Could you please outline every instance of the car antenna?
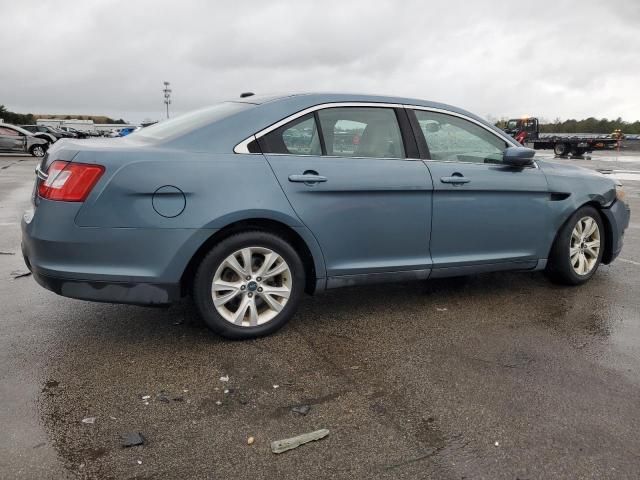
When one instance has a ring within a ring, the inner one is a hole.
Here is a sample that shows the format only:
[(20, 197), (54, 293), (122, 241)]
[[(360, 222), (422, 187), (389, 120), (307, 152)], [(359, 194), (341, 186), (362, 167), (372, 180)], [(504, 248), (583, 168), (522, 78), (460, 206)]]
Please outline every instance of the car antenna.
[(240, 98), (246, 98), (255, 95), (253, 92), (244, 92), (240, 94)]

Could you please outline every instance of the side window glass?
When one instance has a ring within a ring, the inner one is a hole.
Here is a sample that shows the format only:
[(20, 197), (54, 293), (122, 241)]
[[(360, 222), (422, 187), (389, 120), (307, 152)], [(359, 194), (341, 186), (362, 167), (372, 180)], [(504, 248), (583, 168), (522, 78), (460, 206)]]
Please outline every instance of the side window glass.
[(469, 121), (452, 115), (420, 110), (414, 110), (422, 133), (427, 143), (432, 160), (454, 161), (484, 163), (500, 163), (502, 159), (502, 153), (509, 145), (502, 139), (478, 125)]
[(299, 155), (321, 155), (321, 147), (319, 134), (313, 113), (294, 120), (285, 125), (278, 128), (259, 139), (260, 147), (264, 153), (273, 153)]
[(405, 158), (405, 152), (399, 125), (394, 110), (390, 108), (364, 107), (338, 107), (336, 108), (329, 108), (318, 111), (318, 115), (324, 140), (327, 155), (350, 157)]
[(20, 134), (16, 131), (13, 130), (9, 128), (0, 128), (0, 134), (7, 136), (20, 136)]

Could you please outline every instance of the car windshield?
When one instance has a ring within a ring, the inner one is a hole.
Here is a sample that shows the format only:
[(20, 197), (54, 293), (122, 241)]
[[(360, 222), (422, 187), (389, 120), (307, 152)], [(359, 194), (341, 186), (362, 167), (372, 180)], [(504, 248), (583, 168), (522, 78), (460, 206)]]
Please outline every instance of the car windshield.
[(147, 138), (153, 140), (164, 140), (175, 137), (217, 121), (239, 112), (253, 107), (253, 104), (234, 102), (224, 102), (206, 108), (190, 112), (168, 120), (163, 121), (130, 134), (140, 138)]

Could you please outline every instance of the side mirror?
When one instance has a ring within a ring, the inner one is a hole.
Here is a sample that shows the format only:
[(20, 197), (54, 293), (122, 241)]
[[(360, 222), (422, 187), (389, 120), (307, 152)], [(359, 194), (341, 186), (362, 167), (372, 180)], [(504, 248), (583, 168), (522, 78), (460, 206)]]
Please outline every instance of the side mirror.
[(535, 154), (535, 150), (529, 148), (523, 147), (509, 147), (503, 151), (502, 163), (506, 165), (517, 167), (521, 167), (528, 166), (533, 164), (533, 159)]

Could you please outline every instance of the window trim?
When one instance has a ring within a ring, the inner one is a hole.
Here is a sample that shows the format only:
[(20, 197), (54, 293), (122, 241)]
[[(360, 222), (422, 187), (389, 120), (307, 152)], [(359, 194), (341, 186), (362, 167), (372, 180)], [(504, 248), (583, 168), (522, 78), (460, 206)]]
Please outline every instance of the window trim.
[[(258, 139), (276, 129), (300, 117), (316, 111), (328, 108), (347, 107), (362, 107), (399, 108), (404, 108), (399, 104), (368, 102), (333, 102), (312, 106), (290, 115), (263, 129), (236, 145), (233, 149), (234, 153), (249, 154), (248, 145), (253, 139)], [(314, 156), (303, 154), (289, 154), (269, 153), (269, 155), (283, 155), (306, 156)], [(339, 156), (330, 156), (326, 155), (327, 157), (344, 158)], [(351, 158), (371, 158), (369, 157), (348, 157)]]
[[(315, 105), (292, 114), (265, 128), (250, 136), (238, 144), (233, 148), (233, 152), (239, 154), (250, 154), (255, 155), (261, 153), (253, 153), (249, 152), (248, 147), (249, 143), (258, 139), (276, 129), (302, 116), (325, 108), (348, 107), (373, 107), (412, 110), (422, 110), (451, 115), (467, 120), (481, 127), (512, 146), (521, 146), (512, 138), (497, 132), (481, 122), (467, 115), (452, 111), (435, 107), (431, 107), (407, 104), (376, 102), (359, 102), (332, 102)], [(294, 154), (270, 153), (270, 155), (314, 156), (306, 154)], [(427, 159), (417, 159), (406, 157), (408, 158), (391, 158), (395, 160), (429, 160)], [(330, 158), (348, 158), (339, 156), (326, 156)], [(350, 158), (372, 158), (370, 157), (347, 157)], [(407, 145), (403, 145), (407, 154)], [(474, 163), (472, 162), (457, 162), (460, 163)], [(419, 145), (419, 140), (415, 138), (415, 140)], [(402, 125), (399, 125), (402, 133)], [(416, 137), (416, 132), (412, 134)]]

